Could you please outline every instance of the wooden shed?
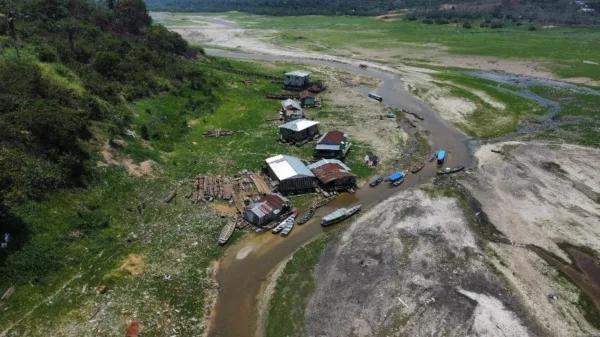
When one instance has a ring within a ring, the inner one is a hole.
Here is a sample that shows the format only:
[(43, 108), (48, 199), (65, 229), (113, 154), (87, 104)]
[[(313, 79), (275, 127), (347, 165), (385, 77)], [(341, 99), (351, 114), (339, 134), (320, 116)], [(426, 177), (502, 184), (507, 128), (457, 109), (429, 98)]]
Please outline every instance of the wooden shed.
[(279, 139), (284, 142), (300, 142), (307, 139), (319, 134), (318, 126), (319, 122), (302, 119), (298, 119), (284, 124), (279, 127)]
[(267, 170), (270, 177), (278, 183), (278, 191), (283, 194), (312, 192), (318, 185), (315, 176), (299, 158), (286, 155), (279, 155), (266, 159)]

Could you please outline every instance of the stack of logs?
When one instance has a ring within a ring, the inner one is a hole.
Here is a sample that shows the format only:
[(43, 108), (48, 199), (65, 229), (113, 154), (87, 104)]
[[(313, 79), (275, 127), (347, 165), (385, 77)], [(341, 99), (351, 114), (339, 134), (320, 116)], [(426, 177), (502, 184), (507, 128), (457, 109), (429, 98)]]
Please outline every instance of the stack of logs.
[(231, 200), (235, 195), (249, 197), (250, 200), (255, 201), (259, 199), (261, 195), (267, 194), (271, 192), (269, 186), (260, 175), (249, 172), (237, 175), (233, 178), (227, 177), (215, 177), (198, 175), (194, 180), (195, 190), (187, 197), (193, 202), (198, 203), (204, 201), (210, 201), (217, 199)]

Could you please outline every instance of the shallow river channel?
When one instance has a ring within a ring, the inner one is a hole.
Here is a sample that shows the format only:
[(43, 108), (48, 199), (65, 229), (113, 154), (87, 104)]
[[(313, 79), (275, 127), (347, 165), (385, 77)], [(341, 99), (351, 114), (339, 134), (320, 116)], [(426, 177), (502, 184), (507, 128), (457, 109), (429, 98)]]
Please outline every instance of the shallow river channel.
[[(420, 184), (435, 176), (437, 168), (435, 163), (427, 163), (426, 167), (417, 174), (409, 174), (403, 184), (396, 188), (390, 188), (386, 183), (374, 188), (366, 186), (358, 189), (354, 194), (342, 194), (333, 202), (318, 210), (312, 220), (301, 226), (296, 226), (290, 235), (286, 238), (268, 232), (260, 234), (249, 234), (242, 240), (229, 248), (221, 260), (217, 278), (220, 288), (216, 308), (213, 314), (209, 337), (243, 337), (256, 335), (258, 315), (258, 302), (270, 272), (282, 261), (319, 234), (333, 228), (324, 228), (318, 223), (321, 217), (339, 207), (350, 206), (359, 203), (363, 205), (363, 211), (408, 187)], [(429, 132), (429, 139), (435, 149), (444, 148), (448, 154), (444, 166), (462, 165), (469, 168), (473, 163), (473, 157), (469, 147), (470, 138), (453, 126), (443, 121), (422, 102), (411, 95), (397, 75), (374, 69), (362, 69), (358, 67), (358, 60), (355, 65), (322, 60), (246, 54), (216, 50), (208, 50), (209, 55), (241, 59), (271, 61), (285, 61), (303, 64), (326, 66), (382, 80), (381, 85), (376, 92), (383, 97), (383, 104), (397, 110), (404, 109), (417, 113), (425, 119), (419, 123), (421, 127)], [(356, 88), (358, 94), (366, 94), (367, 88)], [(345, 226), (344, 222), (336, 226)]]

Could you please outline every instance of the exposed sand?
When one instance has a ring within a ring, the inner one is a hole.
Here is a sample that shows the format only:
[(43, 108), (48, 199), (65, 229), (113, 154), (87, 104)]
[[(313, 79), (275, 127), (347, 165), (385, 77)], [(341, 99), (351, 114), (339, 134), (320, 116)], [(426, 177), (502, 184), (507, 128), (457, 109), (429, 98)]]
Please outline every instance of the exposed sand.
[[(541, 143), (505, 142), (507, 143), (484, 145), (477, 150), (478, 170), (461, 181), (481, 203), (491, 222), (510, 239), (516, 243), (535, 244), (569, 261), (568, 257), (555, 243), (566, 242), (576, 245), (584, 245), (600, 251), (600, 176), (600, 150), (571, 145), (552, 145)], [(488, 244), (495, 253), (492, 259), (494, 266), (503, 274), (510, 286), (537, 321), (555, 336), (590, 336), (599, 334), (584, 318), (579, 308), (575, 306), (579, 299), (579, 292), (574, 285), (561, 279), (556, 269), (547, 265), (542, 259), (529, 250), (500, 244)], [(503, 149), (506, 154), (491, 153), (490, 149)], [(547, 298), (551, 295), (557, 295), (559, 299), (555, 301)]]
[(358, 219), (344, 231), (340, 240), (330, 245), (321, 256), (317, 273), (317, 289), (309, 301), (305, 316), (305, 325), (308, 336), (536, 336), (525, 325), (524, 316), (512, 312), (519, 309), (514, 299), (488, 267), (456, 199), (445, 197), (431, 199), (422, 190), (407, 190), (376, 206)]
[[(477, 150), (476, 155), (479, 161), (477, 172), (463, 182), (482, 204), (491, 221), (514, 242), (535, 244), (569, 261), (568, 257), (554, 242), (568, 241), (575, 245), (584, 245), (600, 251), (600, 205), (597, 200), (581, 190), (585, 188), (596, 194), (600, 193), (600, 149), (587, 148), (573, 145), (551, 145), (540, 143), (506, 142), (508, 143), (484, 145)], [(505, 156), (492, 153), (490, 149), (499, 149), (504, 148), (511, 151)], [(547, 163), (555, 163), (560, 166), (555, 170)]]

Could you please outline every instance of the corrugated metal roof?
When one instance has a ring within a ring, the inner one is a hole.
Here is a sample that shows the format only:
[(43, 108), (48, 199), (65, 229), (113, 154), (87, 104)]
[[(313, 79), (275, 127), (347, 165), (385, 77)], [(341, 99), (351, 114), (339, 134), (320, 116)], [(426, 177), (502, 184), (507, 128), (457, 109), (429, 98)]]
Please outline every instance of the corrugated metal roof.
[(340, 179), (347, 177), (355, 176), (347, 170), (341, 165), (337, 163), (328, 163), (311, 170), (315, 175), (323, 184), (327, 184), (335, 180)]
[(319, 167), (330, 163), (334, 163), (340, 165), (343, 169), (347, 171), (351, 171), (351, 169), (342, 162), (340, 160), (334, 159), (323, 159), (307, 166), (310, 170), (313, 170)]
[(301, 131), (309, 128), (315, 125), (319, 125), (319, 122), (306, 120), (307, 119), (299, 119), (284, 124), (279, 127), (281, 128), (288, 129), (294, 131)]
[(294, 157), (286, 155), (279, 155), (266, 159), (267, 164), (277, 177), (278, 180), (281, 181), (287, 179), (298, 177), (314, 177), (314, 175), (302, 162), (299, 158)]
[(257, 216), (262, 217), (268, 214), (281, 208), (284, 204), (288, 202), (288, 199), (284, 197), (279, 194), (271, 194), (263, 197), (258, 201), (249, 205), (246, 209), (256, 214)]
[(302, 109), (300, 104), (298, 101), (291, 99), (287, 99), (283, 101), (282, 100), (281, 105), (283, 110), (289, 110), (290, 105), (294, 109), (302, 111)]
[(323, 144), (319, 144), (314, 148), (317, 150), (331, 150), (335, 151), (340, 150), (340, 145), (331, 145)]
[(296, 70), (297, 71), (291, 71), (284, 74), (287, 76), (300, 76), (302, 77), (310, 75), (310, 73), (309, 72)]
[(340, 131), (330, 131), (325, 134), (319, 139), (318, 144), (339, 145), (345, 140), (346, 136), (346, 134)]

